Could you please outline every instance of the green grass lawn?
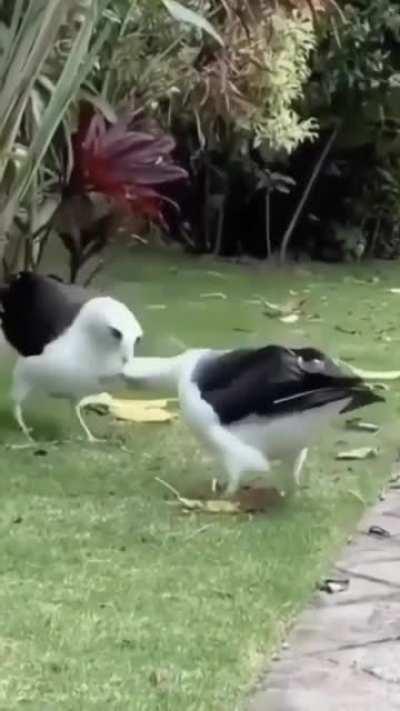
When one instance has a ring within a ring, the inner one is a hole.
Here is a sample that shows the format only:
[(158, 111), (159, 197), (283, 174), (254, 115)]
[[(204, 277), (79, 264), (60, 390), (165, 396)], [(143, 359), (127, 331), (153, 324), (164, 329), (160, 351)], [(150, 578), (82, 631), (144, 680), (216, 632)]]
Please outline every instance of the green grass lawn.
[[(0, 710), (65, 711), (230, 711), (241, 708), (253, 681), (310, 595), (366, 506), (374, 501), (387, 476), (397, 439), (398, 390), (392, 383), (387, 403), (362, 412), (364, 419), (383, 424), (378, 435), (351, 432), (339, 424), (311, 454), (306, 470), (307, 487), (298, 497), (279, 506), (266, 515), (232, 517), (181, 513), (171, 502), (170, 494), (154, 479), (158, 476), (174, 485), (184, 495), (216, 472), (182, 424), (126, 426), (92, 414), (88, 420), (97, 435), (107, 431), (110, 443), (92, 446), (84, 442), (66, 403), (33, 403), (26, 414), (44, 451), (2, 449), (0, 468), (0, 615)], [(302, 266), (279, 271), (189, 259), (178, 253), (158, 254), (137, 250), (122, 255), (100, 281), (112, 280), (113, 292), (133, 306), (146, 331), (142, 354), (174, 354), (184, 347), (256, 345), (269, 342), (312, 343), (366, 368), (393, 369), (400, 366), (400, 295), (388, 293), (389, 287), (400, 286), (397, 264), (362, 267)], [(292, 325), (265, 316), (260, 296), (277, 303), (289, 299), (289, 288), (308, 297), (305, 315)], [(382, 452), (376, 459), (357, 462), (335, 462), (335, 451), (378, 442)], [(21, 441), (8, 411), (7, 394), (8, 375), (3, 365), (1, 426), (3, 443)], [(45, 445), (52, 438), (65, 439), (61, 445)]]

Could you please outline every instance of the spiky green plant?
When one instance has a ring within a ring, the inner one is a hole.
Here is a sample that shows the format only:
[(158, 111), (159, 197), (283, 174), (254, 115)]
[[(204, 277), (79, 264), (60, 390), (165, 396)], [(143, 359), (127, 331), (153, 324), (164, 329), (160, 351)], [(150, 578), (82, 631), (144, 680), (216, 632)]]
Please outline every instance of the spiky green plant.
[[(106, 26), (91, 45), (92, 34), (98, 19), (100, 10), (98, 0), (51, 0), (15, 0), (11, 12), (0, 14), (1, 23), (0, 48), (0, 257), (3, 257), (6, 246), (12, 238), (14, 220), (21, 202), (35, 183), (40, 166), (54, 136), (82, 82), (92, 68), (100, 48), (108, 31)], [(29, 137), (23, 124), (28, 112), (32, 112), (32, 97), (46, 77), (45, 66), (53, 56), (57, 43), (67, 35), (68, 41), (68, 54), (51, 80), (47, 81), (47, 95), (43, 96), (39, 107), (36, 102), (35, 121), (31, 121)]]

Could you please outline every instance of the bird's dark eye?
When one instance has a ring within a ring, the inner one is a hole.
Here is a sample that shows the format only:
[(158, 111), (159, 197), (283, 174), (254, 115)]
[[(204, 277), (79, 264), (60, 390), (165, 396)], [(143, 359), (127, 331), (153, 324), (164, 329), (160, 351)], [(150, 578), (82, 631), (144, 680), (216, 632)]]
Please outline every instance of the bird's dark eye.
[(121, 340), (122, 338), (122, 333), (118, 329), (111, 327), (110, 329), (111, 333), (116, 340)]

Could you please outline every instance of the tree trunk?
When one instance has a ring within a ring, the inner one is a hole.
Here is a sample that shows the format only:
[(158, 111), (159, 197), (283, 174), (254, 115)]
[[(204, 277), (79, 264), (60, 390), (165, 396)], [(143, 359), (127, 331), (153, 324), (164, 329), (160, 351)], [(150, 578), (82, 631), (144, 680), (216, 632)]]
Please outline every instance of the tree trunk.
[(281, 245), (280, 254), (280, 264), (286, 263), (287, 249), (293, 232), (298, 222), (300, 216), (314, 184), (321, 170), (327, 156), (338, 134), (340, 127), (339, 123), (334, 129), (328, 139), (314, 167), (309, 180), (301, 197), (290, 222), (284, 234)]

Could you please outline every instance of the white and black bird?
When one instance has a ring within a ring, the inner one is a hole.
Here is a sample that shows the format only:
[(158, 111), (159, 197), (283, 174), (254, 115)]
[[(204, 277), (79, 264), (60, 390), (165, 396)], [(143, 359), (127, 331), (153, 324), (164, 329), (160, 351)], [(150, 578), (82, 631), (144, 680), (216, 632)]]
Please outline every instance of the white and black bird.
[(55, 277), (21, 272), (0, 288), (1, 325), (6, 340), (19, 355), (14, 369), (11, 396), (13, 401), (15, 418), (29, 441), (33, 442), (29, 429), (25, 423), (22, 412), (22, 405), (26, 398), (33, 393), (41, 392), (51, 396), (68, 399), (74, 405), (77, 417), (89, 441), (96, 441), (82, 417), (81, 409), (91, 401), (90, 396), (104, 392), (104, 377), (110, 385), (114, 378), (119, 384), (124, 365), (129, 365), (134, 357), (135, 346), (142, 336), (142, 328), (133, 314), (122, 302), (106, 296), (94, 296), (84, 288), (64, 283)]
[(300, 483), (301, 472), (310, 446), (337, 415), (383, 400), (357, 377), (345, 373), (329, 358), (315, 348), (288, 348), (277, 345), (270, 345), (263, 348), (231, 351), (191, 350), (172, 358), (137, 358), (124, 368), (125, 378), (134, 386), (144, 386), (178, 391), (182, 415), (197, 437), (220, 462), (227, 480), (226, 494), (231, 495), (235, 493), (244, 477), (255, 474), (273, 482), (270, 472), (271, 464), (277, 460), (289, 465), (291, 475), (289, 486)]

